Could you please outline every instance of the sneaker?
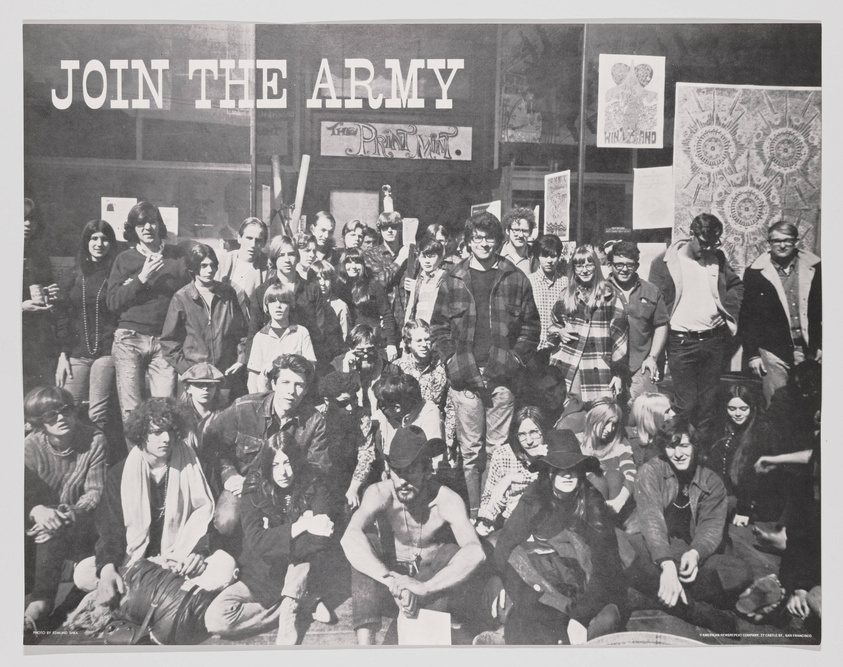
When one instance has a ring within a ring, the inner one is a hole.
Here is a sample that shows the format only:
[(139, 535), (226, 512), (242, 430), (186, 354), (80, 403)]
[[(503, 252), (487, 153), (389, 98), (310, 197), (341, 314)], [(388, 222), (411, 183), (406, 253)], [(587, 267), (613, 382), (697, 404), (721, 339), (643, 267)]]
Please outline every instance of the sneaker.
[(298, 644), (299, 640), (297, 625), (297, 614), (299, 606), (298, 600), (290, 597), (284, 597), (281, 603), (279, 613), (279, 627), (276, 639), (276, 645), (294, 645)]
[(473, 645), (501, 645), (505, 644), (504, 635), (504, 629), (503, 626), (494, 631), (485, 631), (475, 636), (472, 642)]

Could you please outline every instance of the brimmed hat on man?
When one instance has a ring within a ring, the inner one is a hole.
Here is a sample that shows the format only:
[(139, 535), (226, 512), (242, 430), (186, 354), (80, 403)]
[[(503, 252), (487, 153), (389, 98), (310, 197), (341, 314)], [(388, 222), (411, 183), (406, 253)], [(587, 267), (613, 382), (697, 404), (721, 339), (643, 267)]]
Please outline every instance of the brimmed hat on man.
[(420, 457), (430, 459), (445, 452), (445, 442), (440, 438), (433, 438), (429, 440), (423, 430), (414, 424), (409, 426), (397, 429), (390, 445), (389, 453), (385, 454), (385, 458), (390, 467), (398, 470), (408, 468)]
[(588, 469), (599, 470), (599, 462), (595, 457), (586, 455), (582, 453), (579, 442), (573, 432), (567, 429), (552, 429), (545, 435), (545, 442), (547, 446), (547, 453), (538, 460), (558, 470), (567, 470), (581, 464), (585, 465)]
[(190, 367), (181, 377), (182, 382), (199, 383), (220, 383), (224, 381), (224, 376), (216, 367), (209, 363), (205, 362), (200, 362)]

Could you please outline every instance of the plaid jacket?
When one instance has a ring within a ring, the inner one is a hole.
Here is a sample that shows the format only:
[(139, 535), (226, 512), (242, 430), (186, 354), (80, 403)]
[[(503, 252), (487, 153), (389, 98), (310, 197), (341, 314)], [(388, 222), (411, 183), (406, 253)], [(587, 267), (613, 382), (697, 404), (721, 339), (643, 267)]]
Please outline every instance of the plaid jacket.
[(588, 312), (584, 303), (578, 300), (576, 313), (566, 315), (561, 299), (553, 306), (552, 323), (576, 332), (579, 337), (569, 344), (561, 343), (558, 349), (550, 358), (550, 363), (559, 367), (564, 373), (569, 391), (578, 368), (581, 374), (581, 399), (586, 402), (611, 394), (609, 387), (612, 377), (616, 375), (623, 377), (628, 373), (627, 355), (628, 351), (628, 321), (621, 301), (610, 286), (606, 285), (602, 297), (594, 311)]
[(431, 335), (433, 344), (442, 359), (446, 360), (446, 369), (451, 385), (456, 389), (484, 389), (487, 382), (502, 385), (512, 385), (518, 378), (525, 365), (537, 349), (541, 326), (529, 279), (508, 260), (499, 257), (497, 266), (500, 274), (491, 291), (491, 345), (488, 362), (482, 377), (474, 356), (473, 349), (477, 312), (471, 285), (469, 258), (454, 266), (442, 281), (431, 320)]

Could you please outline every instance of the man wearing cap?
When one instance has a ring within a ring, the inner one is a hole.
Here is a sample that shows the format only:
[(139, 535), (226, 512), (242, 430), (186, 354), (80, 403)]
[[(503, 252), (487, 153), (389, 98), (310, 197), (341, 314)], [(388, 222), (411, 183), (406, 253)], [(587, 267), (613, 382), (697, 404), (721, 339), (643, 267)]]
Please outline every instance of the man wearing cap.
[[(381, 623), (380, 604), (388, 590), (405, 616), (414, 617), (420, 607), (440, 611), (450, 611), (456, 602), (466, 602), (469, 587), (465, 585), (485, 559), (483, 549), (468, 516), (462, 499), (454, 492), (432, 480), (431, 458), (444, 451), (444, 443), (439, 439), (428, 440), (420, 427), (412, 426), (397, 429), (386, 459), (390, 467), (389, 478), (368, 488), (341, 541), (346, 556), (352, 567), (352, 591), (354, 624), (359, 645), (371, 644)], [(375, 522), (387, 522), (392, 529), (394, 544), (381, 544), (374, 536)], [(456, 544), (443, 541), (448, 532), (453, 534)]]
[(736, 333), (744, 286), (740, 278), (733, 270), (720, 247), (723, 224), (717, 217), (704, 213), (694, 218), (690, 226), (691, 239), (678, 240), (652, 262), (649, 279), (663, 294), (670, 316), (668, 342), (668, 362), (674, 385), (677, 412), (687, 413), (697, 427), (703, 427), (713, 419), (715, 394), (730, 348), (730, 340)]
[(316, 476), (326, 478), (331, 469), (324, 416), (308, 402), (303, 400), (313, 381), (315, 369), (312, 363), (300, 355), (287, 354), (277, 357), (267, 374), (273, 391), (263, 394), (251, 394), (238, 399), (215, 419), (206, 431), (205, 438), (219, 472), (224, 489), (217, 502), (214, 522), (217, 529), (223, 535), (233, 535), (239, 524), (239, 501), (246, 475), (257, 467), (261, 450), (267, 446), (277, 451), (283, 443), (291, 440), (303, 451), (308, 465)]

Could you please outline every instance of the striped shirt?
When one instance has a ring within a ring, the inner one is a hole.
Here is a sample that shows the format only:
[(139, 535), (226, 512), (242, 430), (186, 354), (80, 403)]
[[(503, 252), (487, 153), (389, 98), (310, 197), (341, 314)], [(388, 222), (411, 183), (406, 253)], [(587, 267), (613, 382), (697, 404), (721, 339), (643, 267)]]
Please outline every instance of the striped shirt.
[(104, 486), (106, 469), (105, 454), (106, 443), (104, 434), (94, 427), (83, 424), (77, 424), (67, 450), (59, 453), (51, 446), (45, 433), (39, 430), (29, 434), (25, 439), (25, 465), (50, 487), (58, 497), (60, 503), (67, 505), (78, 511), (89, 512), (95, 509), (99, 503)]

